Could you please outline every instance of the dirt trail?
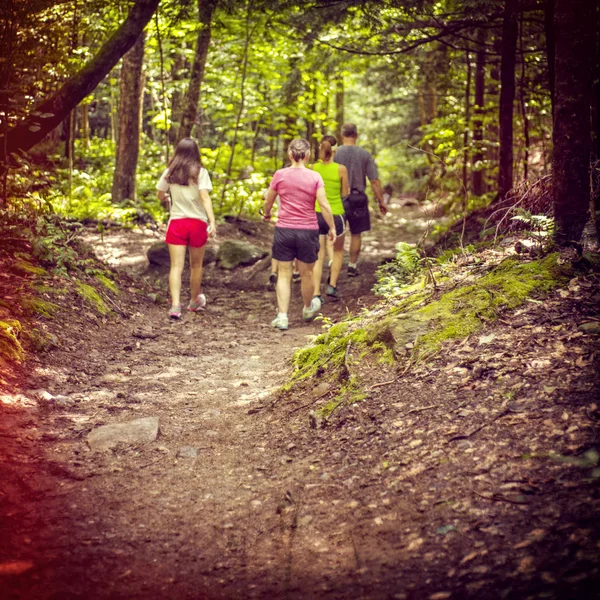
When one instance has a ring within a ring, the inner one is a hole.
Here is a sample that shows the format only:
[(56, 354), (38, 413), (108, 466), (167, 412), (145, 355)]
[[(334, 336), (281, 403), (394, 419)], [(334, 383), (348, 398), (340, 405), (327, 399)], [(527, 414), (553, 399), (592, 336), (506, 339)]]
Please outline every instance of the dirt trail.
[[(208, 311), (169, 323), (165, 307), (153, 304), (133, 283), (122, 303), (124, 318), (103, 319), (86, 310), (73, 311), (60, 334), (60, 347), (42, 358), (29, 361), (29, 389), (0, 396), (0, 598), (15, 600), (261, 599), (412, 600), (544, 598), (582, 600), (600, 598), (600, 474), (597, 442), (600, 353), (597, 336), (583, 333), (578, 323), (599, 321), (600, 278), (594, 273), (575, 277), (568, 286), (488, 324), (476, 337), (447, 345), (442, 353), (398, 378), (396, 368), (350, 355), (347, 360), (367, 394), (366, 400), (336, 410), (324, 428), (310, 427), (308, 411), (337, 392), (324, 381), (297, 389), (286, 397), (272, 394), (289, 376), (291, 354), (321, 329), (319, 323), (303, 324), (298, 289), (294, 289), (289, 332), (277, 332), (268, 325), (275, 312), (275, 295), (265, 290), (267, 271), (250, 280), (245, 270), (228, 275), (213, 267), (207, 271)], [(365, 239), (361, 278), (340, 278), (341, 302), (325, 304), (322, 313), (334, 320), (375, 301), (370, 291), (377, 262), (392, 254), (395, 241), (416, 241), (428, 223), (420, 212), (399, 207)], [(157, 440), (94, 453), (88, 445), (88, 434), (101, 426), (144, 417), (158, 418), (160, 430)], [(107, 261), (135, 271), (143, 264), (144, 249), (156, 238), (138, 233), (108, 232), (99, 248)], [(149, 284), (165, 290), (165, 271), (142, 274)], [(224, 237), (240, 235), (232, 226), (223, 226)]]
[[(339, 503), (329, 492), (305, 501), (306, 491), (321, 486), (312, 482), (313, 450), (281, 439), (281, 415), (260, 411), (289, 372), (291, 353), (321, 329), (318, 323), (301, 323), (299, 289), (295, 291), (288, 333), (275, 332), (268, 324), (274, 313), (274, 294), (265, 291), (263, 281), (251, 290), (233, 290), (223, 284), (221, 273), (208, 274), (209, 309), (200, 315), (187, 315), (181, 323), (170, 323), (165, 317), (165, 309), (143, 303), (127, 320), (103, 322), (90, 313), (73, 313), (70, 328), (82, 334), (34, 369), (29, 385), (39, 389), (4, 397), (6, 417), (0, 429), (6, 451), (3, 466), (19, 465), (19, 472), (7, 468), (0, 497), (4, 509), (0, 547), (0, 588), (3, 598), (37, 599), (96, 598), (316, 598), (340, 586), (338, 597), (358, 597), (346, 577), (361, 572), (358, 541), (343, 529), (321, 530), (317, 521)], [(333, 319), (360, 306), (368, 295), (377, 261), (392, 252), (396, 240), (417, 240), (427, 223), (422, 214), (399, 211), (365, 238), (362, 278), (339, 280), (344, 301), (326, 305), (322, 311)], [(159, 418), (160, 432), (157, 441), (139, 446), (120, 446), (106, 453), (90, 451), (85, 436), (97, 426), (150, 416)], [(107, 233), (103, 253), (108, 262), (125, 267), (135, 266), (152, 236), (127, 235)]]

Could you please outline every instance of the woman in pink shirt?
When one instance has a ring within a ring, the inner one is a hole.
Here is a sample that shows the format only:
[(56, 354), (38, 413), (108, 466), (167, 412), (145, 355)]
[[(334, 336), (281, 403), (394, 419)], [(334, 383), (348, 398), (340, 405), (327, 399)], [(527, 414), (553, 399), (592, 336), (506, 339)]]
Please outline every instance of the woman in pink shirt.
[(296, 139), (291, 142), (287, 152), (292, 166), (277, 171), (273, 177), (265, 201), (264, 212), (265, 220), (270, 220), (272, 207), (276, 197), (280, 198), (279, 209), (272, 250), (272, 258), (280, 262), (276, 290), (279, 315), (271, 322), (275, 328), (285, 331), (288, 327), (288, 311), (291, 293), (292, 263), (295, 258), (301, 278), (301, 291), (304, 304), (303, 319), (307, 321), (313, 320), (321, 307), (320, 299), (314, 296), (314, 285), (312, 277), (313, 268), (318, 256), (319, 248), (319, 228), (314, 204), (318, 202), (323, 216), (329, 227), (329, 240), (335, 241), (335, 228), (332, 212), (326, 197), (323, 179), (320, 175), (306, 166), (310, 156), (310, 143), (304, 139)]

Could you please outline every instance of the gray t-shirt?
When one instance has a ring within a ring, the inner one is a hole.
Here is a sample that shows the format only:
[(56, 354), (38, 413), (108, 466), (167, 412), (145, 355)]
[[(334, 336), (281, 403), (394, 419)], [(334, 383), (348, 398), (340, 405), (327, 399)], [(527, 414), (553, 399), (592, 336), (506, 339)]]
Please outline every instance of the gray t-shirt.
[(374, 161), (370, 153), (361, 147), (349, 145), (345, 145), (338, 148), (334, 157), (334, 162), (344, 165), (348, 171), (350, 192), (354, 189), (364, 192), (366, 188), (366, 177), (371, 181), (378, 178), (378, 172)]

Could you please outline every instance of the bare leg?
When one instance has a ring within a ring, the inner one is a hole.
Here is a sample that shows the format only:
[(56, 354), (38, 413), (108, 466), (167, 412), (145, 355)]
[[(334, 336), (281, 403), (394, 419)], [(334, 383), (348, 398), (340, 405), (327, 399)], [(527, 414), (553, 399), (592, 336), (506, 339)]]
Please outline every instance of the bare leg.
[(315, 289), (313, 279), (313, 273), (314, 263), (305, 263), (297, 259), (296, 264), (301, 277), (301, 292), (305, 308), (310, 308)]
[(190, 247), (189, 251), (190, 257), (190, 268), (191, 302), (196, 302), (196, 298), (200, 294), (202, 281), (203, 269), (203, 263), (206, 247), (206, 245), (200, 248), (194, 248)]
[(321, 287), (321, 281), (324, 262), (326, 251), (327, 237), (320, 235), (319, 238), (320, 242), (320, 246), (317, 260), (314, 264), (313, 275), (314, 295), (320, 295)]
[(326, 245), (327, 251), (327, 257), (330, 264), (333, 262), (334, 254), (334, 248), (331, 242), (327, 238), (327, 247)]
[(361, 239), (361, 233), (357, 234), (351, 234), (349, 258), (351, 264), (356, 264), (360, 253), (362, 240)]
[(181, 304), (180, 299), (182, 274), (185, 263), (186, 250), (186, 246), (169, 244), (170, 263), (169, 282), (169, 287), (171, 298), (171, 302), (173, 306), (178, 306)]
[(276, 274), (278, 271), (278, 262), (276, 259), (272, 259), (271, 262), (271, 272), (272, 274)]
[(289, 307), (291, 293), (292, 263), (291, 261), (278, 261), (278, 277), (276, 289), (278, 308), (278, 312), (287, 314)]
[(341, 236), (337, 237), (333, 245), (333, 260), (330, 273), (330, 285), (333, 287), (337, 287), (337, 281), (342, 267), (344, 248), (345, 235), (343, 233)]

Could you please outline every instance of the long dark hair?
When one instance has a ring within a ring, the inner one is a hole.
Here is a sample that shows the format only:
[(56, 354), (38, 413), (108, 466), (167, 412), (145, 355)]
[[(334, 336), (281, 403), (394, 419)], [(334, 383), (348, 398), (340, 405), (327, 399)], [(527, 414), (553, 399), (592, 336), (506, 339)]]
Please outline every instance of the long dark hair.
[(168, 166), (169, 171), (166, 178), (168, 183), (186, 186), (190, 185), (190, 181), (197, 184), (200, 171), (202, 164), (198, 145), (194, 139), (190, 138), (184, 138), (178, 144), (176, 148), (175, 153)]
[(333, 147), (337, 145), (337, 141), (335, 137), (330, 135), (325, 135), (322, 139), (320, 145), (319, 154), (320, 152), (320, 158), (322, 161), (326, 161), (330, 159), (333, 153)]

